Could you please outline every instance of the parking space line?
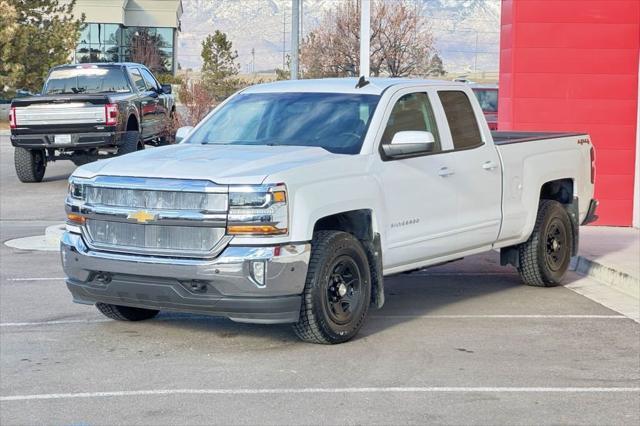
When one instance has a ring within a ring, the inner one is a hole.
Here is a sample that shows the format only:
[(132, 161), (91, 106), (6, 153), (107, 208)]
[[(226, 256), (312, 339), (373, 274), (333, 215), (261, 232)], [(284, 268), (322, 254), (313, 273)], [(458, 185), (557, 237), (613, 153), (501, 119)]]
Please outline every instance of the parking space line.
[(105, 319), (83, 320), (58, 320), (50, 321), (28, 322), (10, 322), (0, 323), (0, 327), (22, 327), (29, 326), (52, 325), (77, 324), (88, 324), (93, 323), (112, 322), (114, 321), (106, 318)]
[[(487, 315), (371, 315), (370, 318), (389, 319), (492, 319), (608, 319), (619, 320), (628, 318), (622, 315), (525, 315), (492, 315)], [(113, 322), (113, 320), (106, 319), (68, 320), (38, 321), (30, 322), (10, 322), (0, 323), (0, 327), (20, 327), (75, 324), (87, 324), (107, 322)], [(159, 318), (154, 321), (165, 321), (197, 319), (201, 319), (201, 317), (196, 317), (182, 316), (178, 318)], [(212, 315), (210, 318), (216, 318)]]
[(64, 280), (64, 278), (58, 277), (35, 277), (31, 278), (8, 278), (5, 280), (10, 281), (47, 281)]
[(242, 389), (167, 389), (145, 390), (100, 392), (62, 393), (0, 396), (0, 402), (63, 399), (117, 397), (144, 396), (185, 395), (250, 395), (273, 394), (279, 395), (294, 394), (309, 394), (313, 393), (322, 394), (361, 393), (367, 394), (374, 393), (631, 393), (640, 392), (640, 387), (362, 387), (358, 388), (284, 388)]
[(368, 318), (397, 318), (444, 319), (526, 319), (606, 319), (628, 319), (623, 315), (579, 315), (567, 314), (551, 315), (533, 314), (515, 315), (489, 314), (480, 315), (466, 314), (461, 314), (459, 315), (372, 315)]

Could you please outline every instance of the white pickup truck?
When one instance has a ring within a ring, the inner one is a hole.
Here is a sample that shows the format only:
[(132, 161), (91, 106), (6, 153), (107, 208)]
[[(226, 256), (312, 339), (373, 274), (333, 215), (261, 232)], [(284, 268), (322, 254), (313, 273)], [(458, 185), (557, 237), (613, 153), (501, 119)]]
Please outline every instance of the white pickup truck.
[(395, 79), (328, 79), (281, 82), (254, 86), (237, 93), (216, 108), (195, 129), (180, 129), (179, 136), (189, 135), (180, 143), (81, 166), (71, 176), (67, 200), (67, 229), (61, 244), (63, 266), (74, 302), (94, 305), (110, 319), (137, 321), (154, 317), (160, 310), (207, 313), (253, 323), (292, 323), (299, 338), (315, 343), (339, 343), (352, 339), (364, 322), (370, 306), (381, 308), (384, 300), (383, 276), (420, 269), (491, 250), (499, 250), (501, 263), (515, 265), (526, 285), (551, 286), (559, 284), (578, 245), (578, 227), (595, 219), (594, 180), (594, 151), (587, 134), (490, 132), (473, 92), (465, 85), (451, 82)]

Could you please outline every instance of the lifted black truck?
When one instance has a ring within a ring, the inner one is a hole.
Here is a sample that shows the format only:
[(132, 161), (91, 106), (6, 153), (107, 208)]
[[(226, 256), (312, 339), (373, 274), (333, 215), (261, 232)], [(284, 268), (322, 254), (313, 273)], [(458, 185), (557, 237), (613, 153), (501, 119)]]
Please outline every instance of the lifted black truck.
[(15, 167), (18, 178), (23, 182), (39, 182), (43, 179), (48, 161), (70, 160), (79, 165), (94, 161), (99, 158), (129, 153), (144, 148), (146, 143), (163, 144), (171, 142), (166, 130), (175, 110), (174, 101), (170, 85), (160, 85), (151, 72), (143, 65), (135, 63), (98, 63), (65, 65), (52, 68), (46, 80), (41, 95), (14, 99), (11, 104), (10, 115), (11, 142), (15, 149)]

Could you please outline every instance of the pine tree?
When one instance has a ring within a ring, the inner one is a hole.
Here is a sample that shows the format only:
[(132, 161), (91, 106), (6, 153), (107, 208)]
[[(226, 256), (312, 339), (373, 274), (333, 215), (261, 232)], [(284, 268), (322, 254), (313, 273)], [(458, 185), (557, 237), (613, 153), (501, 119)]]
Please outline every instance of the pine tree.
[(438, 54), (434, 54), (430, 61), (429, 66), (429, 75), (433, 76), (437, 76), (437, 77), (446, 75), (446, 72), (444, 68), (443, 62), (439, 55)]
[(208, 35), (202, 43), (202, 49), (201, 56), (203, 60), (202, 71), (209, 74), (213, 78), (218, 79), (222, 79), (233, 76), (238, 74), (240, 65), (235, 62), (238, 57), (238, 52), (233, 50), (232, 42), (228, 39), (226, 34), (218, 30), (212, 35)]
[(201, 56), (203, 60), (202, 71), (202, 80), (204, 84), (213, 96), (216, 101), (221, 101), (236, 91), (241, 85), (241, 81), (235, 77), (239, 71), (239, 64), (235, 61), (238, 57), (237, 51), (233, 50), (232, 42), (228, 39), (226, 34), (216, 29), (214, 34), (206, 37), (202, 43), (202, 47)]
[(3, 13), (0, 17), (0, 98), (11, 98), (17, 89), (26, 89), (32, 91), (39, 91), (50, 68), (68, 62), (77, 42), (84, 19), (84, 15), (79, 18), (73, 16), (73, 11), (76, 0), (67, 1), (53, 0), (0, 0), (0, 9)]

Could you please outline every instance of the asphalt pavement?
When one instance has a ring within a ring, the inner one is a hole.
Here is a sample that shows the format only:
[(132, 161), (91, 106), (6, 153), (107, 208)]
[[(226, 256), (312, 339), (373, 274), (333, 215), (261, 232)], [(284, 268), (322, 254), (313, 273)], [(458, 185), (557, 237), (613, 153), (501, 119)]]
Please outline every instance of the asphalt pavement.
[[(234, 323), (226, 319), (164, 312), (154, 320), (128, 324), (105, 319), (93, 307), (73, 304), (64, 283), (58, 253), (19, 250), (0, 245), (0, 423), (4, 425), (53, 424), (89, 425), (110, 424), (627, 424), (640, 424), (640, 324), (565, 287), (537, 288), (523, 286), (513, 268), (500, 268), (495, 252), (416, 273), (387, 278), (387, 305), (372, 312), (356, 340), (333, 347), (299, 342), (287, 326), (266, 326)], [(43, 234), (45, 227), (63, 222), (66, 179), (75, 167), (67, 161), (50, 165), (43, 184), (21, 184), (14, 175), (12, 150), (5, 136), (0, 138), (0, 240)], [(570, 273), (566, 283), (592, 285), (590, 279)]]

